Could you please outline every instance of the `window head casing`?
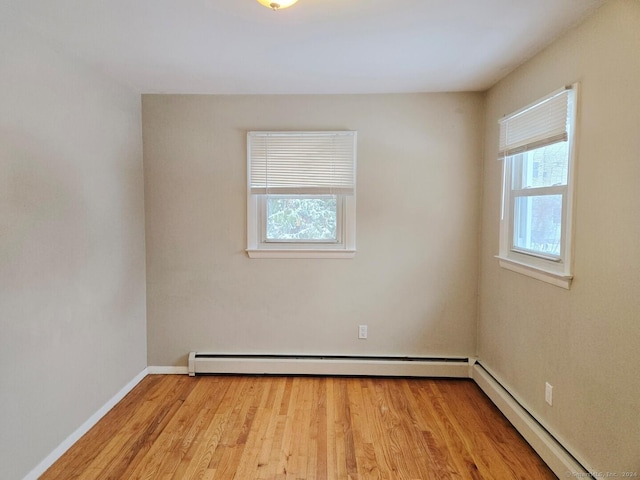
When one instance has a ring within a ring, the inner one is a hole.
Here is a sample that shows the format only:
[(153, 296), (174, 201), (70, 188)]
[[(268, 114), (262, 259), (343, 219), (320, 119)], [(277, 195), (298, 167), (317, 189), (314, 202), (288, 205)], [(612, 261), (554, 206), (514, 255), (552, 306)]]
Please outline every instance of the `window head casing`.
[(355, 253), (356, 135), (355, 131), (285, 131), (279, 132), (253, 131), (247, 133), (247, 167), (248, 175), (247, 230), (248, 234), (247, 251), (251, 258), (352, 258)]
[(502, 267), (569, 289), (572, 277), (573, 192), (576, 154), (574, 144), (576, 126), (578, 85), (574, 84), (556, 91), (500, 120), (500, 133), (499, 156), (504, 160), (503, 169), (502, 210), (500, 232), (500, 251), (498, 257)]

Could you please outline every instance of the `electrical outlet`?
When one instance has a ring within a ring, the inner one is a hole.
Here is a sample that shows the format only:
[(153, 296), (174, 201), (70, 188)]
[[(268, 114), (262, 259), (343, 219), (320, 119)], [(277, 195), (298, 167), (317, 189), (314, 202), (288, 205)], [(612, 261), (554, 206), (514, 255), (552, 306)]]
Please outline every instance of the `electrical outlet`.
[(366, 325), (359, 325), (358, 336), (359, 339), (367, 339), (368, 335), (368, 326)]
[(545, 384), (545, 401), (551, 406), (553, 402), (553, 386), (547, 382)]

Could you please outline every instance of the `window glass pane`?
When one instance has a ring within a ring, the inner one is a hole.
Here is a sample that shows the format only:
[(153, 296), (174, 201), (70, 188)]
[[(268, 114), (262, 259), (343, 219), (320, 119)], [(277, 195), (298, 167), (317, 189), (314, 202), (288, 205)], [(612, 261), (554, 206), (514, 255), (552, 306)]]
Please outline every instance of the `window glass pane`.
[(568, 142), (561, 142), (540, 148), (514, 156), (514, 174), (513, 183), (514, 189), (534, 188), (561, 185), (566, 185), (568, 180)]
[(294, 196), (268, 196), (266, 200), (266, 241), (289, 241), (293, 240), (314, 241), (337, 241), (337, 195), (327, 195), (316, 197)]
[(539, 196), (516, 197), (515, 201), (514, 222), (514, 248), (528, 250), (546, 255), (556, 256), (560, 255), (562, 228), (562, 195), (545, 195)]

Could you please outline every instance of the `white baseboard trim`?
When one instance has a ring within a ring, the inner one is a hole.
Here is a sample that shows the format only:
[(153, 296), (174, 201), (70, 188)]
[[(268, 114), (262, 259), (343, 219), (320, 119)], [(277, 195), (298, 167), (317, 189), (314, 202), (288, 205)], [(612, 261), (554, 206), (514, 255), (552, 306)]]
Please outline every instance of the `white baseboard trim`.
[(184, 375), (189, 374), (188, 367), (184, 366), (150, 366), (147, 368), (149, 375), (157, 375), (162, 374), (171, 375), (176, 374), (180, 375)]
[(236, 355), (218, 355), (196, 352), (190, 352), (188, 372), (191, 376), (201, 373), (205, 374), (312, 375), (367, 376), (433, 377), (469, 378), (469, 360), (465, 358), (440, 359), (387, 357), (380, 358), (360, 357), (348, 357), (282, 356)]
[(573, 478), (577, 476), (588, 477), (588, 472), (566, 449), (563, 445), (546, 430), (539, 421), (532, 416), (482, 365), (474, 364), (471, 377), (509, 421), (538, 454), (558, 478)]
[(44, 459), (33, 469), (25, 476), (23, 480), (36, 480), (52, 465), (75, 443), (85, 434), (107, 413), (135, 387), (149, 373), (146, 368), (137, 375), (110, 399), (77, 429), (62, 442)]
[[(474, 359), (466, 361), (431, 361), (357, 360), (353, 359), (329, 360), (302, 358), (295, 361), (288, 359), (267, 359), (217, 358), (214, 363), (199, 366), (198, 373), (320, 375), (389, 376), (472, 378), (477, 384), (559, 478), (574, 477), (578, 475), (587, 477), (588, 472), (564, 446), (541, 425), (501, 384), (494, 376)], [(152, 374), (195, 374), (195, 355), (191, 354), (188, 367), (176, 366), (151, 366), (146, 368), (136, 376), (25, 476), (23, 480), (36, 480), (146, 376)]]

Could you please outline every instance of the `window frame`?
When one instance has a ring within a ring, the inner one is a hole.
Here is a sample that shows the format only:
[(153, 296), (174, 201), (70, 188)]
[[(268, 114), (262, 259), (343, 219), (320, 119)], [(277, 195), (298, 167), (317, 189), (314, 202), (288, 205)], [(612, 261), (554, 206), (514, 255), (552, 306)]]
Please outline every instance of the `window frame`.
[[(247, 156), (248, 175), (247, 198), (247, 245), (246, 252), (250, 258), (320, 258), (343, 259), (353, 258), (356, 252), (355, 243), (356, 196), (355, 181), (356, 147), (357, 132), (247, 132), (248, 147)], [(353, 135), (353, 194), (346, 194), (335, 192), (325, 194), (336, 195), (337, 221), (336, 241), (326, 241), (318, 240), (302, 241), (288, 240), (282, 241), (266, 239), (266, 220), (267, 198), (271, 195), (277, 197), (309, 198), (322, 196), (324, 194), (294, 193), (251, 193), (251, 164), (250, 143), (252, 134), (259, 134), (263, 135), (272, 133), (280, 135), (329, 134), (333, 133)]]
[[(538, 187), (513, 188), (515, 163), (519, 161), (520, 167), (525, 163), (523, 157), (526, 152), (517, 152), (503, 156), (502, 181), (502, 200), (500, 226), (499, 251), (497, 258), (501, 267), (569, 290), (573, 277), (573, 263), (575, 184), (577, 149), (576, 149), (579, 85), (575, 84), (565, 88), (570, 91), (568, 99), (567, 166), (567, 184)], [(524, 249), (515, 245), (516, 202), (518, 198), (550, 196), (548, 195), (562, 195), (560, 255), (548, 255), (541, 252)], [(519, 111), (523, 111), (540, 104), (565, 89), (562, 89), (542, 98)], [(552, 142), (547, 145), (552, 145), (560, 142)]]

